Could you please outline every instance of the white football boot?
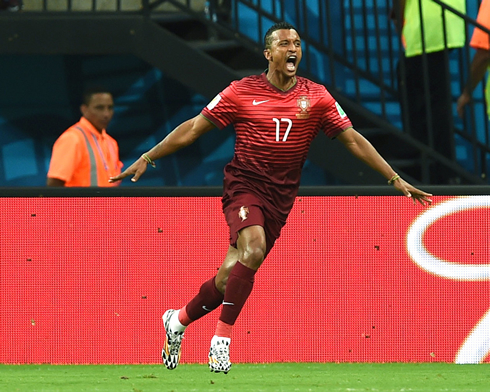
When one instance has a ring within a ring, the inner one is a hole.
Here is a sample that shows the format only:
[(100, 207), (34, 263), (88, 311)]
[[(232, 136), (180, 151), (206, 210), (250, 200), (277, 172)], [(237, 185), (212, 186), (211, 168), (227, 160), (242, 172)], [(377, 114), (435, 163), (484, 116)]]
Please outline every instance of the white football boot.
[(231, 338), (219, 337), (215, 335), (212, 339), (210, 348), (209, 357), (209, 367), (212, 372), (223, 372), (227, 374), (231, 367), (230, 357), (229, 353), (229, 349)]
[(181, 353), (181, 343), (184, 336), (184, 331), (175, 331), (171, 329), (170, 322), (171, 319), (178, 310), (171, 309), (166, 311), (162, 317), (166, 334), (165, 342), (162, 351), (162, 358), (163, 362), (167, 369), (171, 370), (176, 368), (179, 364)]

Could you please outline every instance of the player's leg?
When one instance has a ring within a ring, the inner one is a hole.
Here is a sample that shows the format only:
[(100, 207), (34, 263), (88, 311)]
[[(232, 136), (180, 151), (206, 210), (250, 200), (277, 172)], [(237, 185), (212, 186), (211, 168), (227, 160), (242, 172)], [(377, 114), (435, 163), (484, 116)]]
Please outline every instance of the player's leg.
[(224, 295), (223, 306), (219, 320), (229, 325), (234, 325), (238, 316), (253, 288), (254, 278), (256, 272), (264, 260), (266, 252), (266, 238), (264, 228), (258, 225), (253, 225), (240, 230), (237, 242), (238, 258), (238, 262), (234, 265), (229, 274)]
[(239, 232), (237, 242), (237, 254), (238, 260), (228, 273), (222, 273), (226, 280), (219, 281), (218, 286), (225, 286), (225, 291), (223, 305), (215, 334), (212, 340), (209, 355), (209, 366), (211, 371), (227, 373), (231, 367), (229, 352), (232, 328), (253, 288), (254, 278), (256, 272), (264, 260), (266, 253), (266, 236), (263, 227), (259, 225), (254, 225), (243, 228)]
[[(216, 277), (213, 277), (202, 284), (198, 293), (189, 303), (179, 310), (170, 309), (166, 311), (162, 317), (166, 333), (164, 346), (162, 350), (162, 358), (163, 362), (168, 369), (175, 369), (179, 363), (181, 351), (181, 345), (185, 330), (190, 323), (199, 319), (218, 307), (223, 302), (224, 294), (224, 289), (229, 273), (237, 260), (238, 250), (230, 246), (224, 261)], [(220, 285), (221, 291), (217, 288), (217, 282), (221, 282)]]
[(238, 250), (234, 247), (230, 245), (226, 256), (217, 273), (215, 281), (217, 289), (224, 295), (227, 281), (231, 271), (237, 262), (238, 260)]

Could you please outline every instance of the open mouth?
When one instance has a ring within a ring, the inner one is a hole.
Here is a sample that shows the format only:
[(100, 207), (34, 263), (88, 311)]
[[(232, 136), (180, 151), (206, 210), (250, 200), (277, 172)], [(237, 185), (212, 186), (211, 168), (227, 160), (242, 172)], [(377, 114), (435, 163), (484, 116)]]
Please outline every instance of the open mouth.
[(295, 55), (291, 55), (289, 56), (288, 56), (286, 64), (288, 71), (292, 71), (292, 72), (296, 70), (297, 56)]

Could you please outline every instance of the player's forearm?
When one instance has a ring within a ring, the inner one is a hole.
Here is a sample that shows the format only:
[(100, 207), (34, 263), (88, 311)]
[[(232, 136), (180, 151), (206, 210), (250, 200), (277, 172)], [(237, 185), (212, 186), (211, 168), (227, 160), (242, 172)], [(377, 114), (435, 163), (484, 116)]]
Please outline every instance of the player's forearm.
[(159, 143), (149, 150), (146, 154), (153, 161), (173, 153), (193, 143), (199, 136), (193, 131), (193, 124), (192, 119), (186, 121), (178, 126)]

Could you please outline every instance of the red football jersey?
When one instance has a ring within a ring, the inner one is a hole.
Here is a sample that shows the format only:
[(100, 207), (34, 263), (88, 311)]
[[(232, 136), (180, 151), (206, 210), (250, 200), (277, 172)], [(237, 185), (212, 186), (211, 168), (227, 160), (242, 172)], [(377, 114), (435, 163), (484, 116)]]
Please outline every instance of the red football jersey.
[(267, 200), (276, 211), (285, 218), (290, 210), (298, 191), (301, 173), (311, 142), (321, 128), (329, 138), (333, 138), (353, 124), (324, 86), (298, 76), (296, 85), (286, 92), (282, 91), (271, 84), (264, 73), (247, 77), (233, 82), (219, 94), (202, 110), (201, 114), (221, 129), (232, 123), (236, 133), (235, 154), (233, 159), (225, 168), (225, 193), (245, 191), (253, 192), (263, 199)]

